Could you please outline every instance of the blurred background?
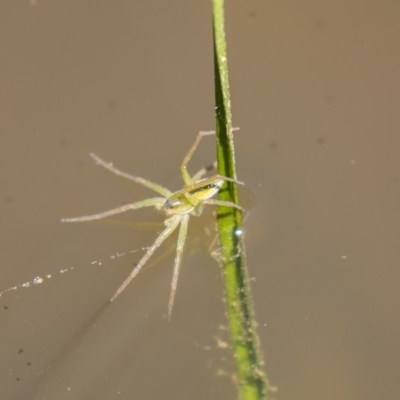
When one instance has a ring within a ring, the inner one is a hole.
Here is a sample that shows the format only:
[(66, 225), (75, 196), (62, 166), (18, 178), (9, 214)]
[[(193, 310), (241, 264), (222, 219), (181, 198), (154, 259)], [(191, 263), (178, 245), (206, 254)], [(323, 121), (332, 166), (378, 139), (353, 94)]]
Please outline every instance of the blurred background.
[[(131, 212), (108, 221), (63, 225), (59, 219), (96, 213), (154, 195), (146, 189), (120, 179), (96, 165), (88, 156), (92, 151), (127, 172), (153, 180), (175, 191), (182, 187), (179, 166), (199, 130), (213, 129), (214, 117), (211, 5), (209, 1), (128, 2), (27, 0), (0, 3), (0, 291), (7, 291), (0, 297), (0, 396), (6, 400), (47, 399), (236, 399), (235, 372), (224, 309), (221, 270), (208, 251), (215, 231), (212, 209), (201, 218), (192, 219), (171, 323), (166, 318), (176, 235), (155, 254), (153, 265), (138, 276), (112, 305), (108, 300), (159, 233), (165, 216), (150, 209)], [(399, 64), (400, 4), (396, 2), (354, 1), (257, 1), (227, 1), (226, 20), (234, 125), (242, 128), (235, 136), (238, 178), (247, 183), (241, 198), (247, 210), (245, 230), (249, 271), (266, 371), (272, 384), (278, 388), (275, 399), (397, 399), (399, 390), (400, 348), (399, 292), (400, 169)], [(189, 166), (192, 173), (215, 160), (215, 143), (205, 138)], [(31, 281), (30, 289), (5, 290)], [(44, 280), (39, 286), (31, 283), (36, 276)]]

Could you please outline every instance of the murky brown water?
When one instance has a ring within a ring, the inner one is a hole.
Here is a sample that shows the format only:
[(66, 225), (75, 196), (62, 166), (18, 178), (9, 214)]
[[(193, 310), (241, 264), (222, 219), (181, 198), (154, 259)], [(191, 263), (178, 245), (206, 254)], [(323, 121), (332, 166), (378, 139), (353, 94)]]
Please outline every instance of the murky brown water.
[[(1, 25), (0, 104), (0, 247), (1, 290), (51, 273), (52, 277), (37, 287), (10, 292), (0, 298), (0, 397), (8, 400), (47, 399), (235, 399), (234, 367), (229, 350), (218, 348), (218, 341), (227, 339), (220, 272), (216, 263), (195, 241), (203, 232), (202, 221), (192, 226), (188, 246), (191, 250), (183, 262), (172, 323), (165, 320), (173, 261), (173, 241), (164, 247), (172, 250), (162, 261), (139, 276), (112, 305), (107, 301), (143, 253), (113, 257), (151, 244), (160, 228), (144, 229), (134, 224), (95, 223), (61, 224), (59, 218), (95, 213), (148, 196), (148, 192), (115, 177), (93, 164), (87, 155), (93, 151), (123, 169), (176, 189), (180, 185), (178, 166), (198, 130), (213, 128), (213, 91), (210, 2), (51, 2), (27, 0), (0, 4)], [(233, 2), (227, 8), (228, 39), (235, 124), (242, 129), (236, 136), (238, 174), (257, 199), (245, 225), (248, 259), (259, 328), (269, 378), (279, 389), (276, 399), (397, 399), (399, 390), (400, 349), (399, 288), (400, 271), (399, 220), (400, 178), (399, 143), (399, 5), (395, 2)], [(191, 164), (192, 170), (213, 161), (213, 142), (203, 143)], [(152, 210), (126, 214), (127, 221), (160, 222), (163, 217)]]

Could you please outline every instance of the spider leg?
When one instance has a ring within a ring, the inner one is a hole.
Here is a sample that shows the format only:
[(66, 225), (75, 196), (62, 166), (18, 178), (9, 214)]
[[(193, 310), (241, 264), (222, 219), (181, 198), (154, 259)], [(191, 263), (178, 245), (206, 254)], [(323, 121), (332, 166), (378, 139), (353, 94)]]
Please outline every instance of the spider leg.
[(134, 268), (130, 274), (125, 280), (112, 297), (110, 301), (114, 301), (118, 296), (126, 287), (136, 276), (151, 256), (155, 251), (167, 238), (177, 227), (182, 220), (182, 216), (176, 215), (164, 221), (167, 226), (157, 238), (153, 245), (149, 248), (140, 261), (138, 265)]
[(202, 131), (197, 134), (194, 144), (193, 144), (184, 158), (181, 165), (181, 170), (182, 176), (185, 186), (189, 186), (193, 184), (193, 180), (187, 170), (187, 165), (199, 143), (203, 137), (203, 136), (214, 135), (215, 135), (215, 131)]
[(171, 289), (169, 302), (168, 309), (168, 320), (171, 321), (172, 312), (177, 286), (179, 273), (183, 250), (186, 238), (189, 218), (189, 214), (184, 214), (181, 219), (181, 225), (177, 244), (176, 255), (174, 265), (173, 276), (171, 284)]
[(218, 175), (213, 176), (210, 178), (218, 178), (228, 182), (232, 182), (240, 185), (244, 185), (244, 182), (236, 180), (237, 179), (231, 178), (224, 176), (218, 174)]
[(166, 188), (162, 186), (152, 182), (146, 179), (134, 176), (124, 172), (116, 168), (110, 163), (108, 163), (93, 153), (89, 155), (100, 165), (111, 172), (118, 176), (120, 176), (140, 184), (160, 194), (165, 197), (168, 197), (173, 193)]
[(229, 201), (225, 201), (213, 199), (209, 199), (207, 200), (203, 200), (203, 203), (206, 204), (221, 206), (230, 207), (235, 208), (243, 212), (245, 211), (242, 207), (234, 203)]
[[(203, 137), (206, 136), (214, 135), (217, 133), (214, 131), (202, 131), (197, 134), (195, 141), (184, 158), (181, 165), (181, 170), (182, 176), (185, 186), (190, 186), (200, 178), (207, 172), (207, 169), (202, 169), (192, 177), (187, 170), (187, 165), (191, 158), (198, 145)], [(235, 127), (231, 130), (234, 131), (239, 130), (239, 128)]]
[(198, 181), (200, 179), (208, 172), (215, 170), (217, 166), (217, 161), (215, 161), (215, 162), (207, 167), (204, 167), (199, 170), (194, 176), (193, 174), (192, 181), (194, 182)]
[(147, 207), (155, 206), (157, 208), (161, 208), (165, 202), (165, 198), (151, 198), (153, 199), (148, 199), (129, 204), (110, 210), (92, 215), (85, 216), (72, 218), (64, 218), (60, 220), (63, 222), (78, 222), (96, 220), (108, 217), (113, 215), (140, 208)]

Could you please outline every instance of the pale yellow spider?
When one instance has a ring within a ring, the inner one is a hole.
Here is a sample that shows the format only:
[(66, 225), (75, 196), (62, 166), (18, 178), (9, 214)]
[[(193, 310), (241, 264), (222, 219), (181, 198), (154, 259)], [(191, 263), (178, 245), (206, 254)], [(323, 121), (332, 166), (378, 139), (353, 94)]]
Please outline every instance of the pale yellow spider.
[(243, 211), (241, 207), (231, 202), (211, 199), (219, 190), (225, 181), (243, 184), (238, 181), (224, 176), (216, 175), (206, 178), (202, 178), (208, 170), (204, 168), (191, 177), (187, 170), (187, 165), (203, 136), (216, 134), (212, 131), (207, 132), (199, 132), (194, 143), (185, 157), (181, 165), (181, 172), (184, 183), (183, 189), (173, 193), (164, 187), (145, 179), (131, 175), (119, 170), (92, 153), (90, 155), (97, 163), (116, 175), (129, 179), (146, 187), (158, 193), (163, 196), (148, 199), (129, 204), (107, 211), (92, 215), (74, 218), (64, 218), (61, 222), (75, 222), (96, 220), (104, 218), (130, 210), (153, 206), (159, 210), (163, 210), (168, 217), (164, 222), (166, 227), (159, 235), (155, 241), (116, 292), (111, 298), (112, 302), (137, 275), (154, 252), (180, 224), (179, 236), (178, 238), (168, 310), (168, 320), (171, 318), (183, 249), (187, 233), (189, 215), (199, 216), (202, 212), (204, 205), (209, 204), (236, 208)]

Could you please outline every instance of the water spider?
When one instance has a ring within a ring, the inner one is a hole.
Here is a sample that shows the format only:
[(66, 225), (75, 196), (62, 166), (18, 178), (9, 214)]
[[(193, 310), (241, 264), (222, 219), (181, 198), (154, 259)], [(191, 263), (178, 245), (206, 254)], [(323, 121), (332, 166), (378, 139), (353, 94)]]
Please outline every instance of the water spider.
[(61, 222), (77, 222), (97, 220), (127, 211), (147, 207), (154, 207), (159, 210), (163, 210), (167, 217), (164, 222), (165, 228), (159, 235), (151, 247), (149, 247), (142, 258), (112, 297), (111, 302), (115, 299), (137, 275), (155, 251), (174, 231), (180, 225), (176, 251), (168, 310), (168, 319), (171, 319), (172, 312), (177, 286), (179, 272), (185, 240), (187, 235), (188, 224), (190, 215), (200, 216), (205, 205), (213, 205), (231, 207), (244, 211), (239, 205), (230, 202), (212, 199), (218, 192), (225, 181), (241, 184), (238, 180), (218, 175), (204, 178), (207, 169), (203, 168), (192, 176), (188, 172), (187, 165), (199, 143), (204, 136), (216, 134), (212, 131), (198, 133), (194, 143), (184, 158), (180, 167), (184, 186), (181, 190), (173, 192), (162, 186), (146, 179), (134, 176), (117, 169), (111, 164), (106, 162), (93, 153), (89, 155), (100, 165), (116, 175), (129, 179), (150, 189), (162, 196), (146, 199), (97, 214), (73, 218), (64, 218)]

